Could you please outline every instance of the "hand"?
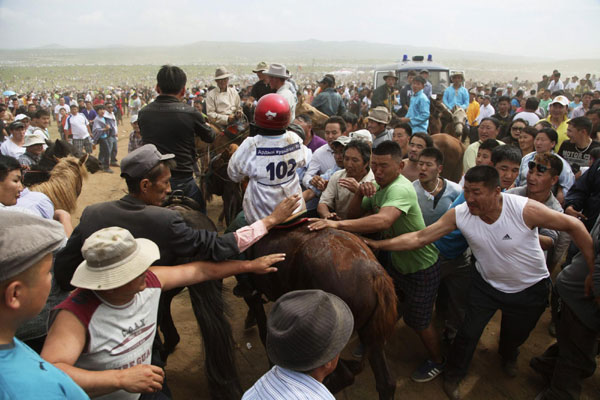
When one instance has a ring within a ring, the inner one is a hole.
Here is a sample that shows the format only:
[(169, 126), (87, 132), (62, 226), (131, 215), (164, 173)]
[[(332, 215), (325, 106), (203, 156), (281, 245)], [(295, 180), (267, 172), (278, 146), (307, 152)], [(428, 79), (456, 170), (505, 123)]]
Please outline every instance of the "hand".
[(164, 371), (159, 367), (152, 365), (137, 365), (131, 368), (119, 370), (119, 387), (124, 390), (131, 393), (151, 393), (156, 392), (162, 389), (162, 384), (164, 380)]
[(372, 182), (364, 182), (359, 184), (359, 194), (360, 194), (364, 197), (370, 197), (374, 196), (377, 190), (375, 186)]
[(582, 220), (587, 220), (587, 217), (582, 213), (581, 212), (574, 209), (573, 206), (568, 206), (565, 210), (565, 214), (569, 215)]
[(324, 191), (327, 186), (328, 181), (317, 175), (316, 175), (311, 179), (310, 184), (311, 184), (321, 191)]
[(335, 212), (332, 212), (325, 216), (324, 219), (337, 221), (341, 219)]
[(286, 198), (278, 204), (271, 214), (265, 218), (264, 222), (268, 229), (279, 224), (283, 222), (292, 215), (294, 210), (298, 207), (300, 199), (299, 193), (294, 195)]
[(362, 240), (371, 248), (375, 250), (378, 249), (378, 241), (363, 237)]
[(310, 223), (308, 227), (310, 231), (316, 231), (321, 230), (327, 228), (332, 228), (336, 229), (339, 225), (338, 221), (329, 220), (327, 219), (311, 218), (310, 217), (309, 222)]
[(339, 181), (339, 185), (349, 190), (350, 192), (355, 193), (359, 188), (360, 183), (353, 178), (341, 178)]
[(266, 274), (272, 272), (276, 272), (277, 268), (271, 266), (274, 264), (285, 260), (285, 253), (277, 253), (260, 257), (251, 261), (248, 268), (248, 272), (260, 274)]

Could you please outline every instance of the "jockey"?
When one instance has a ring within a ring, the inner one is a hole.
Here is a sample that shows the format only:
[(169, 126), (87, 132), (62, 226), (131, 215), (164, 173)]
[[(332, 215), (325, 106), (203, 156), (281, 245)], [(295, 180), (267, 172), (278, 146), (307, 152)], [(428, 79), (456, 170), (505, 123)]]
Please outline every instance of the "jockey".
[[(293, 132), (286, 129), (290, 121), (290, 107), (284, 97), (278, 94), (267, 94), (258, 101), (254, 115), (254, 122), (251, 126), (254, 136), (246, 138), (229, 161), (228, 174), (233, 181), (238, 182), (242, 181), (245, 176), (249, 176), (250, 181), (245, 193), (243, 203), (243, 209), (247, 223), (251, 224), (256, 221), (271, 213), (277, 204), (287, 197), (302, 193), (296, 170), (306, 165), (310, 157), (310, 152), (303, 144), (302, 139)], [(306, 206), (302, 198), (294, 211), (294, 215), (305, 210)]]

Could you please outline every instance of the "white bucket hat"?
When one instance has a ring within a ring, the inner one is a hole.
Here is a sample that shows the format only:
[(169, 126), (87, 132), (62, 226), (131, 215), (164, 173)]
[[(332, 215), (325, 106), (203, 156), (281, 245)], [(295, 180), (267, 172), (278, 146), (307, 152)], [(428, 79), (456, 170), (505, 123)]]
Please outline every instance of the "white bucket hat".
[(232, 74), (228, 72), (226, 68), (222, 66), (217, 68), (215, 74), (215, 78), (213, 79), (218, 80), (228, 78), (232, 76)]
[(24, 147), (28, 147), (33, 145), (42, 144), (46, 144), (45, 137), (43, 133), (39, 131), (34, 131), (33, 133), (25, 135)]
[(287, 79), (291, 77), (287, 74), (285, 65), (281, 64), (270, 64), (268, 70), (263, 72), (265, 75), (280, 78)]
[(75, 287), (94, 290), (107, 290), (117, 288), (129, 283), (148, 269), (152, 263), (160, 258), (160, 253), (157, 245), (150, 240), (141, 238), (135, 239), (128, 230), (117, 227), (110, 227), (99, 230), (86, 239), (81, 251), (85, 259), (77, 268), (70, 283)]

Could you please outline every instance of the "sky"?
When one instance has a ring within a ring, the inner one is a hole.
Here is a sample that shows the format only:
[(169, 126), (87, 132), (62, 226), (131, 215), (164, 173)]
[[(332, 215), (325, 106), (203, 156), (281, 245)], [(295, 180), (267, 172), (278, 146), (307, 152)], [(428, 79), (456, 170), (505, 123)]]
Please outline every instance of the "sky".
[(33, 48), (53, 44), (78, 48), (122, 46), (182, 45), (200, 41), (234, 41), (247, 42), (290, 41), (312, 39), (327, 41), (357, 40), (371, 42), (488, 52), (516, 56), (526, 55), (564, 59), (600, 58), (600, 0), (451, 0), (397, 0), (393, 1), (371, 0), (281, 0), (273, 1), (241, 0), (101, 0), (0, 0), (0, 49)]

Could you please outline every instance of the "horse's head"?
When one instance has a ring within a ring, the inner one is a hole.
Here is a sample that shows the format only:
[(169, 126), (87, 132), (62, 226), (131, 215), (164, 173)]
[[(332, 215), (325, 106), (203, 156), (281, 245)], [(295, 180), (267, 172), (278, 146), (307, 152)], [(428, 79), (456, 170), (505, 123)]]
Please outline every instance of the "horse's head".
[(455, 107), (454, 111), (452, 114), (452, 119), (454, 127), (454, 132), (456, 137), (462, 136), (467, 120), (467, 115), (465, 110), (461, 107)]

